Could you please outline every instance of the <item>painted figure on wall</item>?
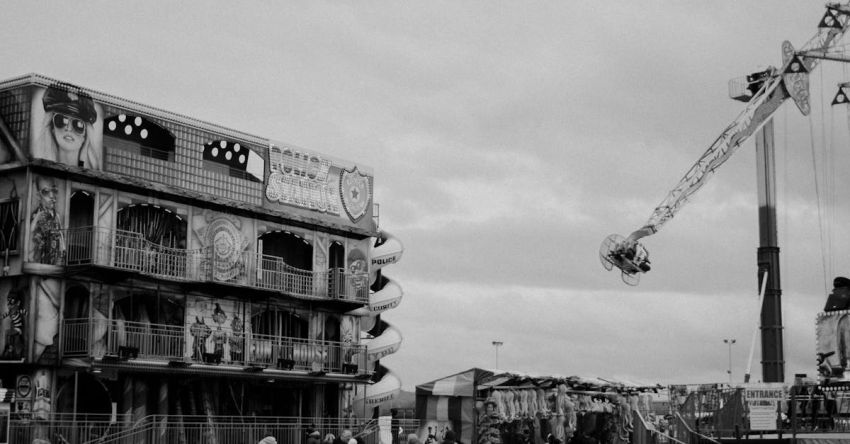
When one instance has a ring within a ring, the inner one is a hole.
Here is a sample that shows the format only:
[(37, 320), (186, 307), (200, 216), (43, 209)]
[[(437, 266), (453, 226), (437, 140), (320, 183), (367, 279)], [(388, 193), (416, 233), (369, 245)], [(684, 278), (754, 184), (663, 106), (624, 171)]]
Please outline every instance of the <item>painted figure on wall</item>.
[(196, 321), (190, 327), (190, 333), (193, 338), (192, 359), (197, 360), (203, 360), (203, 356), (206, 351), (205, 346), (206, 339), (212, 334), (212, 330), (205, 322), (202, 318), (196, 317)]
[(2, 359), (19, 359), (23, 357), (24, 342), (23, 338), (24, 332), (24, 328), (27, 311), (23, 303), (23, 290), (17, 289), (10, 292), (7, 297), (7, 311), (0, 316), (0, 319), (9, 319), (9, 327), (6, 333), (6, 343), (2, 353)]
[[(39, 103), (33, 103), (33, 139), (32, 150), (33, 156), (59, 162), (64, 164), (95, 169), (102, 169), (102, 124), (98, 116), (99, 107), (90, 96), (77, 87), (66, 83), (57, 83), (44, 90)], [(34, 99), (38, 101), (38, 93)]]
[(368, 269), (368, 264), (366, 254), (358, 248), (354, 248), (349, 253), (347, 261), (348, 263), (347, 268), (352, 277), (352, 283), (357, 296), (359, 298), (368, 297), (368, 291), (369, 280)]
[(850, 316), (844, 314), (839, 319), (836, 326), (837, 346), (839, 365), (844, 368), (847, 368), (850, 360)]
[(229, 344), (231, 361), (238, 362), (243, 361), (244, 355), (244, 323), (237, 314), (235, 315), (231, 323), (232, 332), (228, 340)]
[(187, 350), (184, 356), (193, 360), (201, 361), (213, 359), (215, 363), (243, 361), (244, 357), (245, 343), (245, 330), (250, 331), (250, 328), (239, 314), (244, 308), (243, 303), (227, 299), (215, 299), (203, 297), (189, 296), (186, 302), (186, 309), (187, 319), (195, 319), (189, 327), (191, 350)]
[(37, 192), (37, 207), (31, 217), (31, 233), (32, 246), (31, 261), (46, 264), (61, 265), (65, 254), (65, 243), (62, 231), (61, 219), (56, 207), (58, 190), (54, 178), (40, 176), (35, 179), (35, 188)]
[(213, 353), (219, 360), (223, 358), (224, 354), (224, 346), (228, 335), (226, 331), (222, 330), (222, 326), (227, 319), (227, 315), (221, 308), (219, 303), (215, 303), (215, 309), (212, 318), (217, 325), (217, 329), (212, 332), (213, 348)]

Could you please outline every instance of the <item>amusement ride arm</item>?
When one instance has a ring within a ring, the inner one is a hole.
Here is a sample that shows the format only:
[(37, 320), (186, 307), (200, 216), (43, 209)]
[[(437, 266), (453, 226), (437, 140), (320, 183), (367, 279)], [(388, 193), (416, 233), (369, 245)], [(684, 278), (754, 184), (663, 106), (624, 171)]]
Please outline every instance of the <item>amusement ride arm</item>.
[[(793, 55), (808, 52), (812, 54), (819, 52), (826, 54), (834, 46), (846, 30), (850, 9), (849, 5), (827, 4), (827, 14), (837, 23), (836, 27), (823, 28), (795, 54), (790, 44), (782, 45), (785, 59), (781, 70), (771, 70), (764, 84), (747, 103), (746, 107), (733, 122), (724, 129), (720, 135), (702, 155), (656, 208), (645, 224), (626, 238), (626, 242), (633, 243), (644, 237), (654, 234), (679, 211), (689, 198), (705, 184), (712, 173), (726, 161), (737, 149), (743, 143), (767, 122), (785, 100), (793, 95), (794, 85), (788, 85), (789, 79), (782, 76), (796, 59)], [(816, 67), (819, 59), (809, 56), (804, 58), (805, 72), (809, 72)], [(808, 114), (808, 91), (801, 91), (805, 96), (798, 100), (798, 105), (804, 114)]]

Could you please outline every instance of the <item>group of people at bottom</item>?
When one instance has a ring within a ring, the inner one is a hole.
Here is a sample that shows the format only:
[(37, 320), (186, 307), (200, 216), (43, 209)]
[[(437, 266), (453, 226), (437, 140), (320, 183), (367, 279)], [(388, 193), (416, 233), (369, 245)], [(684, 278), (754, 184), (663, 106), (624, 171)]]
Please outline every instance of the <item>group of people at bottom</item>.
[[(338, 437), (331, 433), (327, 433), (323, 438), (319, 430), (308, 430), (306, 433), (306, 444), (364, 444), (362, 440), (354, 437), (351, 431), (352, 430), (344, 429)], [(258, 444), (278, 444), (277, 439), (273, 436), (267, 436), (260, 440)]]

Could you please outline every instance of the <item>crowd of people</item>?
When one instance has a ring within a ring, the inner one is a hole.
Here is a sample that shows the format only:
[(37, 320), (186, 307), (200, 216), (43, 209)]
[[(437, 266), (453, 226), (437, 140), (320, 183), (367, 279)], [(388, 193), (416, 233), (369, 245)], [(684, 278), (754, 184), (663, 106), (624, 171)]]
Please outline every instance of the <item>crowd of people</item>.
[[(323, 437), (321, 433), (317, 430), (308, 430), (306, 433), (306, 444), (364, 444), (362, 438), (359, 439), (354, 436), (351, 430), (345, 429), (337, 436), (332, 433), (328, 433)], [(258, 444), (278, 444), (277, 439), (273, 436), (267, 436), (260, 440)]]

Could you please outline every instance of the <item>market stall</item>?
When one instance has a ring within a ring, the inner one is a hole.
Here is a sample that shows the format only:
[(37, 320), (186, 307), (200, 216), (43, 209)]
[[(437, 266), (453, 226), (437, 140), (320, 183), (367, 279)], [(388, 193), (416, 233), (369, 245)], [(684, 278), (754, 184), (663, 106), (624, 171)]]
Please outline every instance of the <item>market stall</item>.
[(594, 438), (601, 443), (629, 443), (634, 411), (653, 412), (660, 386), (638, 384), (619, 380), (569, 376), (540, 376), (510, 372), (492, 371), (474, 368), (466, 371), (417, 386), (417, 412), (421, 426), (420, 435), (425, 441), (430, 434), (438, 441), (442, 440), (446, 430), (453, 430), (460, 442), (466, 444), (500, 444), (557, 442), (564, 443)]
[(475, 402), (476, 388), (484, 379), (493, 375), (492, 371), (476, 368), (472, 369), (416, 386), (416, 410), (420, 425), (419, 435), (423, 438), (423, 442), (427, 441), (429, 436), (433, 436), (437, 441), (442, 441), (446, 430), (452, 430), (460, 441), (465, 444), (474, 443), (476, 414)]

